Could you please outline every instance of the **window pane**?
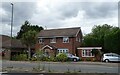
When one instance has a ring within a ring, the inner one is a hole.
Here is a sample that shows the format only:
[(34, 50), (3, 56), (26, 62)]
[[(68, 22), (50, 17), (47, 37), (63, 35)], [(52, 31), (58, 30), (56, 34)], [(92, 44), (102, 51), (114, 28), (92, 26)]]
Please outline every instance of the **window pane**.
[(49, 41), (52, 43), (56, 43), (56, 38), (53, 38)]
[(39, 43), (43, 43), (43, 39), (41, 37), (39, 40)]
[(69, 42), (69, 38), (67, 37), (63, 37), (63, 41), (64, 43), (68, 43)]

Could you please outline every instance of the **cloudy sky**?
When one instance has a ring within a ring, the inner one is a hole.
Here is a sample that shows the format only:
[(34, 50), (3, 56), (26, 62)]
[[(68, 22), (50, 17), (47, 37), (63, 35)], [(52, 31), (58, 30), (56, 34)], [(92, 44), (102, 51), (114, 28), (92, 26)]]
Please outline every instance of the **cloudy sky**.
[(108, 24), (114, 26), (118, 26), (118, 0), (114, 0), (111, 2), (110, 2), (107, 0), (102, 0), (98, 2), (97, 1), (79, 0), (66, 0), (68, 1), (62, 0), (49, 0), (29, 1), (24, 2), (21, 0), (19, 2), (17, 1), (11, 0), (8, 0), (0, 2), (0, 19), (1, 17), (0, 24), (0, 30), (2, 30), (0, 33), (0, 34), (9, 35), (10, 35), (11, 13), (11, 7), (10, 3), (11, 1), (14, 5), (14, 20), (13, 33), (14, 37), (20, 29), (21, 25), (23, 24), (25, 20), (28, 20), (31, 24), (36, 25), (37, 25), (41, 26), (45, 28), (46, 25), (47, 29), (60, 28), (77, 27), (81, 27), (83, 34), (87, 34), (90, 33), (93, 26), (96, 25)]

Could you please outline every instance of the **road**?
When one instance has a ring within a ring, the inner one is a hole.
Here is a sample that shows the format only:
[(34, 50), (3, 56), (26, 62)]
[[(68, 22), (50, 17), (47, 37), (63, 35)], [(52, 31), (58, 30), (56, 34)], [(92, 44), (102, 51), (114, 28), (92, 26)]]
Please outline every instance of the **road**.
[(49, 70), (50, 69), (51, 71), (58, 72), (67, 72), (68, 70), (72, 72), (75, 71), (81, 71), (81, 73), (116, 73), (120, 72), (120, 67), (118, 67), (118, 63), (110, 63), (96, 62), (63, 62), (65, 63), (57, 62), (29, 62), (15, 61), (3, 61), (2, 64), (2, 68), (13, 67), (17, 68), (21, 68), (32, 69), (39, 66), (43, 68), (44, 66), (45, 70)]

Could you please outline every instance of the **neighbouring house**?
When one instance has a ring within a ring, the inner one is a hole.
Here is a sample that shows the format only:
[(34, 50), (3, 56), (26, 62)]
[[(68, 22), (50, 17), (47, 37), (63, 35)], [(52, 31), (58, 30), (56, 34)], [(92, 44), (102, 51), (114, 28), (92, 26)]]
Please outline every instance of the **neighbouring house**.
[[(14, 56), (17, 54), (19, 54), (23, 52), (26, 52), (27, 54), (28, 51), (26, 46), (22, 44), (22, 43), (20, 40), (16, 39), (12, 39), (8, 36), (4, 35), (0, 35), (0, 38), (3, 38), (0, 40), (1, 44), (1, 46), (0, 44), (1, 48), (0, 51), (1, 49), (1, 54), (3, 59), (8, 59), (9, 60)], [(32, 47), (32, 51), (34, 51), (34, 47)]]
[[(101, 51), (102, 47), (79, 47), (77, 48), (78, 50), (78, 56), (81, 57), (82, 60), (85, 61), (91, 61), (89, 60), (96, 61), (94, 60), (99, 61), (101, 60), (101, 53), (102, 55)], [(94, 53), (93, 51), (94, 49)], [(96, 54), (95, 55), (95, 53), (96, 53)]]
[(74, 28), (68, 28), (56, 29), (44, 30), (40, 31), (40, 32), (37, 36), (38, 40), (35, 47), (36, 50), (41, 50), (46, 54), (49, 56), (56, 56), (56, 54), (61, 53), (70, 53), (76, 55), (78, 55), (77, 48), (81, 46), (83, 36), (82, 35), (81, 29), (80, 27), (76, 27)]

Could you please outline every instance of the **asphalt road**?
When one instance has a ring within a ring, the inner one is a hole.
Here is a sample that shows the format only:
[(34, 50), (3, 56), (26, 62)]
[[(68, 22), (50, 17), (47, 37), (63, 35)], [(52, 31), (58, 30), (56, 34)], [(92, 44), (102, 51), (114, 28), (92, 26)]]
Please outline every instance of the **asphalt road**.
[(52, 71), (57, 72), (61, 72), (63, 73), (68, 71), (68, 70), (72, 72), (75, 71), (81, 71), (81, 73), (119, 73), (120, 71), (120, 65), (119, 67), (118, 63), (110, 63), (96, 62), (63, 62), (65, 63), (57, 62), (29, 62), (15, 61), (3, 61), (2, 64), (2, 68), (13, 67), (18, 68), (22, 68), (20, 69), (24, 68), (28, 69), (32, 69), (39, 66), (39, 64), (42, 69), (44, 66), (45, 70), (49, 70), (50, 69)]

